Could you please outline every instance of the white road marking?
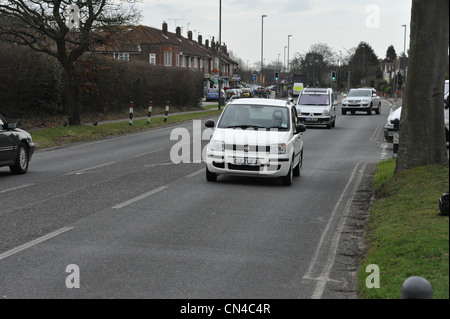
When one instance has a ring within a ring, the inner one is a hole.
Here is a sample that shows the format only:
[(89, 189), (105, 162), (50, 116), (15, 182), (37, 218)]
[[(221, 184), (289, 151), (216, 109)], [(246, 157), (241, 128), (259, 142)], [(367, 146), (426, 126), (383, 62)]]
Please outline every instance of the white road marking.
[(202, 168), (204, 169), (201, 169), (188, 175), (186, 175), (186, 178), (190, 178), (197, 175), (205, 172), (206, 168)]
[(69, 175), (78, 175), (90, 170), (94, 170), (98, 168), (99, 168), (113, 164), (115, 164), (115, 162), (110, 162), (102, 164), (87, 168), (80, 170), (65, 174), (66, 176)]
[(119, 209), (124, 207), (128, 205), (143, 199), (152, 195), (163, 190), (168, 188), (168, 186), (162, 186), (158, 188), (147, 193), (143, 194), (139, 196), (124, 202), (113, 207), (113, 209)]
[(331, 241), (326, 261), (318, 277), (312, 277), (312, 273), (315, 268), (318, 261), (318, 255), (323, 250), (322, 246), (324, 246), (326, 238), (330, 229), (331, 224), (336, 217), (336, 214), (342, 203), (352, 183), (358, 171), (359, 172), (355, 186), (356, 187), (360, 184), (366, 164), (364, 164), (360, 170), (359, 167), (361, 163), (357, 163), (345, 188), (335, 206), (332, 212), (329, 220), (323, 232), (309, 268), (303, 279), (308, 279), (317, 280), (315, 288), (311, 298), (314, 299), (319, 299), (321, 298), (327, 282), (332, 281), (329, 277), (330, 272), (333, 265), (337, 250), (339, 241), (339, 238), (345, 223), (346, 217), (345, 217), (352, 202), (354, 197), (354, 195), (348, 197), (343, 208), (339, 211), (344, 212), (343, 216), (344, 216), (343, 220), (338, 224)]
[(54, 232), (48, 234), (39, 238), (12, 249), (4, 253), (0, 254), (0, 260), (1, 260), (17, 253), (24, 250), (36, 245), (47, 240), (57, 236), (74, 228), (72, 227), (64, 227)]
[(26, 184), (19, 186), (7, 189), (0, 191), (0, 193), (5, 193), (7, 192), (16, 190), (28, 187), (34, 185), (33, 183), (29, 183), (31, 184)]

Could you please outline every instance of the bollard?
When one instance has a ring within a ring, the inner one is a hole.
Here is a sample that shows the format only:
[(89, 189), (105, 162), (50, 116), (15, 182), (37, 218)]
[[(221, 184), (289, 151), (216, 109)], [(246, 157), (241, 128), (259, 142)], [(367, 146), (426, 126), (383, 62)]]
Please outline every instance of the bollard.
[(150, 123), (152, 112), (152, 108), (153, 102), (151, 101), (150, 100), (149, 107), (147, 120), (147, 124), (151, 124)]
[(398, 152), (399, 142), (399, 125), (400, 121), (399, 119), (395, 119), (394, 121), (394, 125), (393, 142), (393, 157), (396, 157)]
[(418, 276), (413, 276), (408, 278), (403, 282), (401, 290), (401, 299), (433, 299), (433, 292), (432, 288), (430, 284), (427, 280), (422, 277)]
[(167, 122), (167, 120), (169, 109), (170, 101), (167, 101), (166, 109), (165, 111), (165, 115), (164, 122)]
[(129, 115), (129, 125), (132, 126), (133, 124), (133, 103), (131, 100), (130, 104)]

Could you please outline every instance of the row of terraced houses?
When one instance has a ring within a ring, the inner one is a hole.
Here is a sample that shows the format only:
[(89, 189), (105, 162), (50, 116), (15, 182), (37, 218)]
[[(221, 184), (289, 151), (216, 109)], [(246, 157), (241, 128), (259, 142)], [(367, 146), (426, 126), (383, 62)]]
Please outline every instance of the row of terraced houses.
[[(163, 22), (161, 30), (151, 27), (141, 25), (129, 28), (121, 41), (111, 45), (96, 48), (95, 52), (111, 56), (116, 59), (127, 61), (139, 61), (155, 65), (160, 65), (168, 67), (177, 67), (188, 68), (204, 73), (205, 90), (212, 87), (218, 87), (219, 75), (219, 44), (212, 39), (210, 44), (208, 39), (203, 42), (202, 36), (199, 34), (196, 42), (192, 37), (192, 31), (188, 31), (188, 37), (186, 38), (181, 35), (181, 28), (177, 27), (175, 33), (169, 32), (167, 23)], [(234, 87), (241, 81), (238, 73), (239, 64), (231, 58), (228, 52), (226, 45), (222, 45), (222, 80), (225, 87)]]

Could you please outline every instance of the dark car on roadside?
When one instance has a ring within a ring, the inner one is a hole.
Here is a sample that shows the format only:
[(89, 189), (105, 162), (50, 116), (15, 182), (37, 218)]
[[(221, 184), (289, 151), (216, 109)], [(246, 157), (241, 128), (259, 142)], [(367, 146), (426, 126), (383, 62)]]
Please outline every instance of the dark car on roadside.
[(34, 152), (35, 148), (31, 135), (27, 132), (18, 128), (16, 122), (10, 123), (0, 114), (0, 167), (9, 166), (11, 173), (16, 174), (25, 174), (28, 170), (29, 162)]

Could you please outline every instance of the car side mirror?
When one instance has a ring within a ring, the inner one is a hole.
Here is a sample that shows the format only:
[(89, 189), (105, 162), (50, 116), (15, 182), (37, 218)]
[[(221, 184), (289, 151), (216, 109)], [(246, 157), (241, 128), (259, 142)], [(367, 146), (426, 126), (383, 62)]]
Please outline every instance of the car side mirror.
[(306, 130), (306, 126), (303, 124), (301, 123), (296, 125), (296, 130), (297, 134), (300, 133), (305, 132)]
[(8, 123), (8, 130), (13, 130), (17, 128), (17, 123), (15, 122), (13, 123)]
[(216, 123), (212, 120), (207, 120), (205, 123), (205, 127), (210, 128), (214, 128), (215, 124)]

